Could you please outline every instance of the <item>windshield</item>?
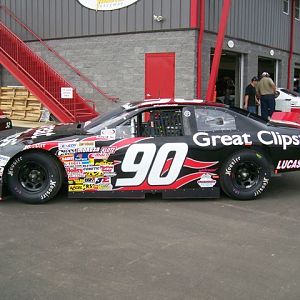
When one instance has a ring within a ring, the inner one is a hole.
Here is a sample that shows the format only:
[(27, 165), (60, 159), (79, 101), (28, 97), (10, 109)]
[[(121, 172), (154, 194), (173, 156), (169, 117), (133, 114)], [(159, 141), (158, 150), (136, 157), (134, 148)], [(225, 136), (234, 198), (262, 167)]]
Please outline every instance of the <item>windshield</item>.
[(105, 116), (99, 117), (95, 119), (94, 119), (84, 128), (88, 133), (95, 134), (99, 133), (102, 129), (111, 129), (114, 125), (126, 120), (130, 114), (129, 112), (124, 109), (119, 110), (111, 112), (111, 113)]
[(84, 123), (84, 129), (88, 131), (93, 128), (117, 116), (122, 114), (125, 110), (123, 107), (119, 107), (111, 111), (104, 113), (97, 117), (91, 120)]
[(299, 97), (300, 95), (297, 93), (293, 91), (290, 91), (285, 89), (281, 89), (279, 90), (287, 94), (295, 97)]

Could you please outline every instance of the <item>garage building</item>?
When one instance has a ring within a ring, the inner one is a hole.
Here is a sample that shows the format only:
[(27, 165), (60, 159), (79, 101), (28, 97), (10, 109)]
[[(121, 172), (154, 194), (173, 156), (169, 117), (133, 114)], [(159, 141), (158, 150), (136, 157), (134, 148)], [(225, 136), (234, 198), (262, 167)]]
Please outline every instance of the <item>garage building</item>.
[[(107, 95), (114, 96), (122, 103), (150, 98), (178, 97), (189, 98), (200, 96), (204, 98), (206, 94), (223, 5), (226, 0), (64, 0), (2, 0), (7, 10), (1, 9), (1, 18), (5, 25), (20, 37), (32, 49), (46, 60), (65, 78), (72, 83), (85, 98), (94, 100), (99, 111), (103, 111), (111, 107), (111, 101), (98, 93), (79, 77), (73, 69), (63, 64), (32, 35), (31, 30), (44, 40), (57, 53), (88, 78)], [(268, 71), (278, 86), (295, 88), (299, 85), (300, 63), (300, 19), (299, 0), (232, 0), (218, 73), (216, 89), (217, 97), (224, 96), (225, 85), (230, 85), (231, 93), (236, 106), (242, 106), (244, 88), (253, 76), (257, 76), (264, 71)], [(1, 73), (1, 86), (18, 85), (18, 81), (3, 67)], [(9, 12), (13, 13), (20, 22), (16, 21)], [(197, 76), (199, 65), (201, 76)]]

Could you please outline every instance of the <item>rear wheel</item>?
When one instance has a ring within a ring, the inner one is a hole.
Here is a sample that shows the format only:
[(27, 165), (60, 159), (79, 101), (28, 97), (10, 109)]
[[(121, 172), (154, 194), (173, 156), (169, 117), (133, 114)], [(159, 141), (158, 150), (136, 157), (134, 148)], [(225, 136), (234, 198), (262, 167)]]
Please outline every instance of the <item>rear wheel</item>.
[(7, 181), (8, 187), (12, 195), (26, 203), (35, 204), (41, 204), (46, 202), (53, 198), (57, 194), (61, 187), (63, 180), (63, 173), (61, 167), (55, 158), (45, 153), (39, 153), (27, 152), (13, 159), (7, 170)]
[(252, 200), (259, 196), (266, 189), (271, 177), (270, 167), (266, 158), (259, 152), (252, 150), (243, 150), (232, 155), (222, 166), (220, 176), (220, 183), (223, 191), (231, 198), (242, 200)]

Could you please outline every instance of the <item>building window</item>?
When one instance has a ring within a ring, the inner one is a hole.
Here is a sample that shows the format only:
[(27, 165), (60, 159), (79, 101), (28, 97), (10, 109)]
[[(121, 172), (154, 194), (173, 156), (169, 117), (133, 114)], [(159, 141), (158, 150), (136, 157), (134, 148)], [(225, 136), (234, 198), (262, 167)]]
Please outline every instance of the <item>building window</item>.
[(283, 11), (285, 14), (289, 14), (289, 0), (283, 0)]
[(300, 0), (296, 0), (295, 3), (295, 18), (298, 20), (300, 20)]

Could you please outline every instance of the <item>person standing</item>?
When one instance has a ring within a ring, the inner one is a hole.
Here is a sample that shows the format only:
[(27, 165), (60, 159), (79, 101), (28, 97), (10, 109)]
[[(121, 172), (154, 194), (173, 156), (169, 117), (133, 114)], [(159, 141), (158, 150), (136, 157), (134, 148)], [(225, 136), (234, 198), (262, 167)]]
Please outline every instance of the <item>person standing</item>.
[(251, 82), (246, 88), (245, 92), (244, 105), (244, 109), (247, 110), (252, 113), (257, 113), (256, 106), (257, 105), (259, 105), (259, 102), (256, 95), (256, 87), (258, 83), (258, 79), (257, 77), (253, 77), (251, 80)]
[(269, 73), (265, 72), (263, 72), (261, 76), (263, 76), (262, 77), (257, 86), (257, 91), (260, 99), (261, 107), (261, 113), (262, 117), (266, 120), (269, 120), (275, 110), (275, 98), (276, 86), (273, 81), (270, 77)]

